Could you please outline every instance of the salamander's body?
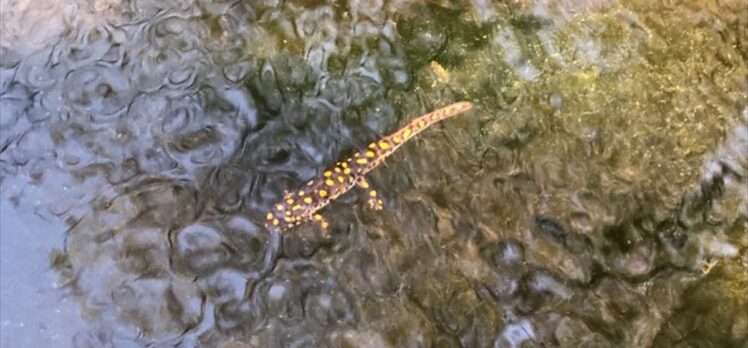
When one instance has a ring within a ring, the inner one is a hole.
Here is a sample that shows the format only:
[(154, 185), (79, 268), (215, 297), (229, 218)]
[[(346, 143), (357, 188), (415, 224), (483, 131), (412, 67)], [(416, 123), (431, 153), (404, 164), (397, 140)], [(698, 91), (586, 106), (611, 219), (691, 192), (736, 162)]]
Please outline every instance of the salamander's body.
[(378, 199), (376, 191), (370, 188), (364, 176), (381, 164), (383, 160), (389, 156), (407, 141), (433, 124), (442, 120), (469, 110), (473, 107), (470, 102), (458, 102), (419, 117), (394, 133), (370, 144), (366, 149), (358, 152), (352, 157), (340, 162), (336, 163), (334, 167), (327, 169), (320, 178), (310, 181), (299, 189), (286, 193), (281, 201), (273, 205), (266, 215), (266, 227), (285, 231), (308, 220), (315, 220), (325, 229), (328, 224), (319, 212), (324, 206), (356, 185), (368, 190), (369, 204), (372, 208), (381, 209), (382, 201)]

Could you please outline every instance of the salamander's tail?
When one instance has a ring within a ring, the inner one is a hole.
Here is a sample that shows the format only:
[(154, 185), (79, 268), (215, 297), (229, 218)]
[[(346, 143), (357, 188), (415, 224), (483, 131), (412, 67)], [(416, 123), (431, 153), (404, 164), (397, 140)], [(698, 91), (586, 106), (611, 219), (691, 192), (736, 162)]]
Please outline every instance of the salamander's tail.
[(450, 105), (440, 109), (434, 111), (426, 115), (422, 116), (424, 118), (428, 117), (429, 125), (450, 117), (457, 115), (470, 110), (473, 106), (472, 102), (462, 101)]
[(404, 141), (409, 139), (415, 135), (421, 132), (430, 126), (442, 120), (460, 114), (469, 110), (472, 108), (473, 104), (466, 101), (458, 102), (439, 109), (424, 115), (417, 118), (404, 127), (399, 130), (396, 134), (403, 138)]
[[(472, 109), (472, 103), (464, 101), (452, 104), (419, 117), (394, 133), (376, 142), (370, 144), (368, 148), (355, 155), (359, 158), (354, 162), (354, 166), (359, 163), (366, 168), (360, 171), (365, 173), (377, 166), (382, 161), (397, 150), (401, 146), (416, 135), (426, 129), (433, 124), (445, 119)], [(355, 167), (351, 169), (355, 171)]]

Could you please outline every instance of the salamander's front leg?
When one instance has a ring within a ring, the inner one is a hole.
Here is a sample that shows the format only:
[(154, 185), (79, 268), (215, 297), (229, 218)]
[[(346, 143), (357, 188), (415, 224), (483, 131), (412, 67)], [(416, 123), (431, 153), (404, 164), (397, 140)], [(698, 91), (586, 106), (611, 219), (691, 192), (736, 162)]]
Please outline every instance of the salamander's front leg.
[(378, 198), (376, 190), (372, 189), (369, 184), (365, 178), (361, 177), (357, 183), (358, 186), (367, 191), (367, 203), (369, 207), (375, 210), (381, 210), (383, 206), (381, 199)]
[(318, 224), (323, 231), (327, 232), (327, 228), (329, 227), (329, 224), (326, 220), (321, 214), (314, 214), (313, 216), (313, 220)]

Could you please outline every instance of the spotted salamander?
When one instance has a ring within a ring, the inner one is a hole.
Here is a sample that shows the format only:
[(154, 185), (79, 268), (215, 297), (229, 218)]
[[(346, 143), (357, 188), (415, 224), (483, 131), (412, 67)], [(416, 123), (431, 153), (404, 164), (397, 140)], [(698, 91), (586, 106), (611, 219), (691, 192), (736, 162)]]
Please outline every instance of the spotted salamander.
[(367, 148), (354, 154), (354, 156), (343, 161), (336, 163), (334, 167), (326, 169), (320, 178), (310, 181), (304, 186), (296, 190), (285, 193), (281, 201), (273, 205), (266, 215), (265, 227), (283, 232), (310, 220), (317, 222), (325, 231), (329, 224), (319, 212), (324, 207), (332, 201), (346, 192), (356, 185), (368, 191), (368, 205), (376, 210), (382, 209), (382, 201), (378, 198), (376, 190), (372, 189), (364, 176), (382, 163), (384, 159), (393, 153), (407, 141), (430, 126), (442, 120), (467, 111), (472, 108), (472, 103), (463, 101), (445, 107), (419, 117), (394, 133), (370, 144)]

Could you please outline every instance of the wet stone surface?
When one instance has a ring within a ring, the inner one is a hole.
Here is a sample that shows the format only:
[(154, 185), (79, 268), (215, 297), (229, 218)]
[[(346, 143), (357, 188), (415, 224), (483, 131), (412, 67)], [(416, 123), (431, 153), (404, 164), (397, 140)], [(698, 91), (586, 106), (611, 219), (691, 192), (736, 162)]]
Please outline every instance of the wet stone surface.
[[(2, 314), (0, 343), (4, 346), (117, 347), (736, 347), (748, 345), (748, 40), (748, 6), (742, 1), (382, 1), (44, 1), (0, 0), (0, 197), (2, 201)], [(354, 189), (321, 211), (331, 224), (326, 231), (309, 222), (283, 234), (264, 229), (265, 214), (282, 195), (321, 175), (324, 169), (422, 114), (460, 99), (473, 102), (473, 110), (434, 126), (407, 144), (367, 177), (385, 205), (379, 212), (366, 206), (367, 191)]]

